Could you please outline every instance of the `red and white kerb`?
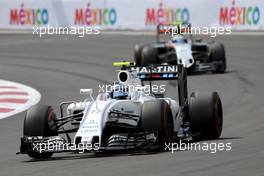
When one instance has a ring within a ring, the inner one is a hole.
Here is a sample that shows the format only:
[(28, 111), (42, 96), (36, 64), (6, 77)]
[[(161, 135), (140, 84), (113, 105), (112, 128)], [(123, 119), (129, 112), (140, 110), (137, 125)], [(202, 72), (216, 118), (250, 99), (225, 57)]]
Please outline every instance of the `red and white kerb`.
[(40, 93), (36, 90), (28, 86), (21, 84), (9, 81), (4, 80), (0, 80), (0, 119), (2, 119), (13, 115), (26, 110), (31, 106), (39, 102), (39, 101), (41, 97)]

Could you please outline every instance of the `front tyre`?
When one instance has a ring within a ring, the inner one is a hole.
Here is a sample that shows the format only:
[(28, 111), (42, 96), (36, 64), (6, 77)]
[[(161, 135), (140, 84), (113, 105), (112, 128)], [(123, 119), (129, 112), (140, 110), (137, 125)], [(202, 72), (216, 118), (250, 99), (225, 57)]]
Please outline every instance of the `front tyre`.
[(136, 66), (146, 66), (156, 64), (158, 64), (158, 52), (157, 48), (154, 47), (150, 45), (136, 45), (134, 50), (134, 54)]
[(214, 72), (217, 73), (224, 73), (226, 69), (226, 57), (224, 45), (221, 43), (217, 43), (215, 42), (210, 45), (211, 56), (211, 60), (214, 61), (220, 62), (222, 63), (218, 65), (218, 66)]
[[(33, 106), (27, 111), (26, 116), (24, 120), (24, 129), (23, 133), (25, 137), (41, 136), (44, 137), (53, 136), (57, 136), (58, 134), (56, 122), (56, 115), (53, 110), (51, 106), (41, 105), (37, 105)], [(33, 151), (31, 151), (27, 153), (30, 157), (37, 159), (44, 159), (49, 158), (51, 157), (53, 153), (40, 153)]]
[(136, 46), (135, 44), (134, 51), (134, 58), (136, 65), (137, 66), (141, 66), (142, 64), (142, 51), (145, 45), (141, 45), (137, 44)]

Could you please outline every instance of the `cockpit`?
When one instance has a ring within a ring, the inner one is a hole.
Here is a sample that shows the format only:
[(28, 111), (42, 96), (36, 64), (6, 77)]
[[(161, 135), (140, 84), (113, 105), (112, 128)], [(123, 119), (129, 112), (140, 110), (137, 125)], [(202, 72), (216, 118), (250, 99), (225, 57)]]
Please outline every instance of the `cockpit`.
[(188, 43), (188, 41), (185, 37), (181, 35), (178, 35), (174, 37), (171, 39), (172, 44), (173, 43)]

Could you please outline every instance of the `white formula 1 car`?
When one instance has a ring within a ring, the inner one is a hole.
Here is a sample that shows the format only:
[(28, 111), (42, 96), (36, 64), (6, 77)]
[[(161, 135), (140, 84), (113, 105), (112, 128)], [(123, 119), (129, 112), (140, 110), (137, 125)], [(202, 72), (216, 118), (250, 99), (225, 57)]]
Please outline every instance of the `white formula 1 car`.
[(223, 44), (215, 41), (206, 42), (199, 38), (194, 39), (192, 35), (192, 30), (197, 28), (191, 28), (191, 24), (182, 24), (178, 25), (157, 25), (157, 43), (151, 44), (136, 45), (135, 48), (134, 55), (135, 61), (138, 66), (153, 63), (158, 63), (181, 64), (187, 69), (188, 73), (208, 72), (219, 73), (224, 73), (226, 70), (226, 60), (225, 49)]
[[(111, 91), (99, 93), (94, 100), (91, 89), (80, 89), (81, 93), (87, 98), (81, 102), (62, 102), (60, 106), (61, 112), (61, 117), (57, 118), (51, 106), (37, 105), (30, 108), (27, 112), (24, 122), (24, 134), (21, 140), (21, 145), (19, 153), (26, 154), (33, 158), (40, 159), (50, 158), (53, 153), (62, 152), (99, 152), (117, 150), (139, 149), (154, 150), (164, 150), (165, 145), (171, 142), (179, 140), (177, 134), (182, 124), (184, 119), (189, 119), (193, 140), (212, 139), (217, 139), (221, 134), (223, 121), (221, 100), (216, 92), (210, 93), (204, 93), (194, 92), (188, 99), (186, 70), (181, 64), (177, 65), (161, 65), (141, 67), (137, 67), (129, 62), (114, 63), (122, 67), (118, 74), (118, 81), (111, 86)], [(142, 84), (144, 82), (153, 80), (178, 80), (178, 93), (179, 101), (169, 98), (165, 98), (158, 94), (153, 93), (151, 86)]]

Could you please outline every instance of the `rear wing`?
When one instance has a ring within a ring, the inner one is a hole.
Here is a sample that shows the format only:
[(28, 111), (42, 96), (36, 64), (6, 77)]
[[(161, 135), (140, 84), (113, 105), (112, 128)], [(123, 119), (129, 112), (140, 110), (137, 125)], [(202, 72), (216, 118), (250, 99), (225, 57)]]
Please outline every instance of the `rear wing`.
[(155, 66), (140, 67), (136, 67), (134, 66), (129, 68), (129, 70), (136, 71), (138, 75), (138, 76), (142, 81), (146, 81), (163, 80), (173, 80), (178, 79), (178, 66), (176, 65), (159, 65)]
[(142, 81), (146, 81), (165, 80), (177, 80), (179, 75), (178, 69), (183, 65), (156, 65), (144, 66), (142, 67), (136, 66), (134, 62), (114, 62), (112, 66), (121, 67), (121, 70), (135, 71), (137, 74), (139, 79), (141, 79)]
[(142, 67), (138, 67), (132, 62), (117, 62), (112, 64), (115, 66), (121, 67), (121, 70), (136, 71), (139, 78), (143, 81), (167, 80), (177, 80), (178, 82), (178, 92), (179, 102), (180, 106), (184, 107), (188, 107), (188, 99), (187, 78), (187, 71), (185, 67), (181, 64), (175, 65), (158, 65)]
[(186, 34), (190, 34), (191, 32), (191, 24), (189, 23), (182, 23), (180, 24), (159, 24), (157, 27), (157, 35), (156, 33), (157, 42), (159, 42), (161, 41), (161, 37), (165, 35), (170, 36), (168, 37), (173, 37), (175, 35)]
[(141, 67), (130, 67), (130, 70), (136, 70), (140, 79), (143, 81), (165, 80), (178, 80), (178, 92), (179, 102), (180, 106), (185, 107), (189, 106), (188, 105), (188, 97), (187, 78), (187, 71), (185, 67), (181, 64), (177, 64), (179, 65), (161, 65), (157, 66)]

